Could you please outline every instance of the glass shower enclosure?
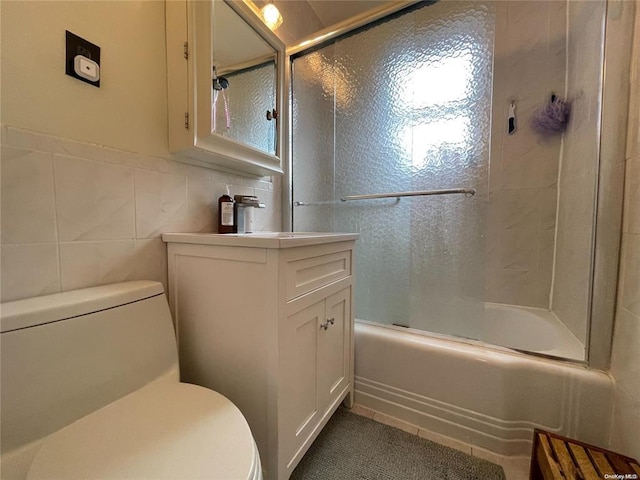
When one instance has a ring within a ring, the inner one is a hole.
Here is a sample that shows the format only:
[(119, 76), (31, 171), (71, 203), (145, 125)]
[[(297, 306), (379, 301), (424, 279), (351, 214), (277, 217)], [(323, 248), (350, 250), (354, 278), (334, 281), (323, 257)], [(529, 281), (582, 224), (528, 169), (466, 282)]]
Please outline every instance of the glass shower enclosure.
[[(583, 360), (587, 325), (568, 326), (553, 313), (553, 298), (561, 305), (564, 292), (553, 292), (553, 274), (573, 267), (558, 244), (568, 237), (561, 228), (564, 203), (570, 205), (572, 196), (585, 196), (592, 211), (598, 148), (579, 168), (583, 183), (561, 191), (563, 169), (573, 165), (566, 151), (597, 130), (599, 104), (603, 2), (576, 2), (584, 5), (571, 7), (562, 2), (522, 2), (460, 1), (418, 5), (292, 57), (292, 222), (294, 231), (339, 231), (360, 233), (356, 257), (356, 319), (480, 341), (515, 348)], [(569, 69), (578, 71), (580, 55), (572, 56), (572, 43), (587, 38), (595, 43), (596, 68), (579, 68), (592, 90), (581, 89), (590, 98), (587, 120), (558, 135), (542, 136), (527, 121), (554, 94), (563, 97), (573, 94)], [(575, 347), (567, 356), (552, 348), (522, 346), (503, 332), (512, 329), (512, 338), (529, 336), (518, 326), (539, 321), (534, 316), (542, 318), (534, 336), (553, 337), (545, 323), (557, 323)], [(521, 320), (504, 313), (512, 307), (521, 310)], [(582, 39), (576, 38), (587, 22), (593, 24)], [(584, 231), (582, 236), (588, 244), (592, 234)], [(513, 43), (525, 31), (525, 40)], [(585, 253), (589, 266), (590, 247)]]

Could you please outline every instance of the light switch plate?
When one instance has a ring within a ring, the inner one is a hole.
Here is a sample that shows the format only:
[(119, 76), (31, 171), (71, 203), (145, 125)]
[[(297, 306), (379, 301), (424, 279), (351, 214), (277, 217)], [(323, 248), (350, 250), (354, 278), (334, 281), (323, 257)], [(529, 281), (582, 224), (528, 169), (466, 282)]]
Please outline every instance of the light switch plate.
[(66, 61), (65, 72), (66, 74), (99, 88), (100, 86), (100, 47), (66, 30)]

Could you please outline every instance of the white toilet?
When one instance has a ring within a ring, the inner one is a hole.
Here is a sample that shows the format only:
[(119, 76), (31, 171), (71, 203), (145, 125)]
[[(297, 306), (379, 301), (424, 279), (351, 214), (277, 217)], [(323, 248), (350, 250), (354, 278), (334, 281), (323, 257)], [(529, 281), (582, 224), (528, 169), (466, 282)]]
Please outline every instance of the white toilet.
[(1, 404), (1, 461), (3, 479), (191, 479), (254, 480), (262, 478), (259, 456), (249, 426), (240, 412), (229, 400), (212, 390), (180, 382), (176, 343), (170, 314), (162, 285), (156, 282), (140, 281), (109, 285), (1, 304)]

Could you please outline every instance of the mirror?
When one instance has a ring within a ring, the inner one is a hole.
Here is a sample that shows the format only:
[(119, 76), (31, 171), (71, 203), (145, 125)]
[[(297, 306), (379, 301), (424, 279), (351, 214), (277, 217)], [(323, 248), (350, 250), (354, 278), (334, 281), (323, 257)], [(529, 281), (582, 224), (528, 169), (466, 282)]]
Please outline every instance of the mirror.
[(277, 71), (276, 67), (277, 51), (227, 3), (222, 1), (213, 1), (212, 70), (212, 84), (211, 133), (221, 136), (271, 155), (277, 155), (277, 120), (272, 112), (277, 109)]
[(283, 158), (288, 150), (284, 146), (287, 98), (284, 94), (285, 72), (285, 47), (278, 37), (261, 22), (249, 0), (171, 0), (165, 4), (167, 65), (169, 151), (174, 154), (177, 161), (259, 177), (282, 173)]

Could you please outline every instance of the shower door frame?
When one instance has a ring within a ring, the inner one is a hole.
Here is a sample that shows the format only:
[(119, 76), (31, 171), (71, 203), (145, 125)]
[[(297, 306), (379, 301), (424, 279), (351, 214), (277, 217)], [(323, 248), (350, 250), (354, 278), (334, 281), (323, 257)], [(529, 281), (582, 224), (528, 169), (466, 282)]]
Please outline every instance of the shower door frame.
[[(585, 362), (578, 362), (599, 370), (608, 370), (610, 364), (618, 280), (618, 272), (621, 242), (626, 135), (620, 140), (619, 131), (627, 133), (630, 82), (629, 77), (634, 17), (634, 3), (621, 0), (607, 0), (604, 23), (604, 59), (602, 72), (601, 111), (593, 235), (592, 239), (591, 280), (589, 295), (589, 315), (587, 321), (587, 337)], [(286, 50), (285, 62), (285, 102), (284, 143), (287, 151), (282, 189), (282, 231), (293, 231), (292, 110), (292, 57), (331, 42), (340, 36), (417, 4), (421, 0), (410, 0), (384, 6), (369, 13), (358, 15), (326, 29)], [(451, 336), (454, 340), (464, 342), (464, 339)], [(561, 361), (576, 362), (572, 360), (557, 359)]]

